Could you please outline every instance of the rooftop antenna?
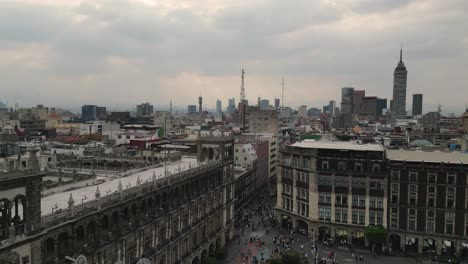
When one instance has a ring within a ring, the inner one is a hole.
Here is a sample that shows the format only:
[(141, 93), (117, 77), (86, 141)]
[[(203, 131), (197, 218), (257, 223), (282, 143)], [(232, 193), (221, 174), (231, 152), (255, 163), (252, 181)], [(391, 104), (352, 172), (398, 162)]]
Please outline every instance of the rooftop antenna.
[(282, 78), (282, 93), (281, 104), (281, 108), (284, 108), (284, 75)]
[(242, 67), (241, 78), (241, 86), (240, 99), (242, 103), (245, 99), (245, 93), (244, 80), (244, 76), (245, 72), (243, 68)]
[(400, 62), (402, 62), (402, 45), (401, 43), (400, 56)]

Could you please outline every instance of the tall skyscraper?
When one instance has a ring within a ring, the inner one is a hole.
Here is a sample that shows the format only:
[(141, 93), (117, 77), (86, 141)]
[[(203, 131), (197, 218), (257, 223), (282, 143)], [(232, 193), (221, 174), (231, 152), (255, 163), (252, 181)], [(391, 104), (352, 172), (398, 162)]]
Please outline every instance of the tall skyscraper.
[(234, 112), (236, 108), (235, 103), (235, 98), (231, 98), (233, 99), (228, 99), (228, 103), (227, 112), (229, 114), (235, 113)]
[(413, 94), (412, 113), (413, 118), (415, 116), (422, 115), (422, 110), (423, 98), (423, 94)]
[(352, 110), (353, 108), (353, 114), (361, 114), (364, 112), (363, 108), (363, 100), (365, 96), (365, 90), (354, 90), (353, 93), (353, 105)]
[(269, 108), (269, 100), (265, 99), (264, 99), (260, 101), (260, 105), (259, 105), (261, 110), (265, 110)]
[(196, 105), (188, 105), (188, 111), (187, 109), (188, 114), (195, 114), (196, 112)]
[(407, 81), (407, 70), (402, 60), (402, 48), (400, 51), (400, 60), (397, 66), (394, 71), (393, 93), (393, 97), (391, 105), (391, 109), (392, 117), (397, 118), (403, 118), (407, 116), (406, 109), (406, 103)]
[(335, 109), (336, 111), (336, 101), (332, 100), (329, 103), (329, 110), (332, 117), (334, 117), (336, 114)]
[(346, 87), (342, 88), (341, 110), (341, 113), (345, 114), (349, 114), (353, 113), (353, 96), (354, 88), (350, 87)]
[(216, 113), (217, 115), (221, 115), (222, 113), (222, 108), (221, 101), (218, 99), (216, 102)]

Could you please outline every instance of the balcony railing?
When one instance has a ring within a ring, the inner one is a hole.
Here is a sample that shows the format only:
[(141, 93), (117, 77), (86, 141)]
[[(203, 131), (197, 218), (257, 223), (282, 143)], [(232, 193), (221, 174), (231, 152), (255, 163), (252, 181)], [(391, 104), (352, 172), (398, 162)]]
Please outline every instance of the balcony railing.
[(120, 192), (110, 194), (97, 199), (92, 200), (79, 205), (77, 205), (72, 208), (60, 209), (56, 212), (48, 214), (42, 216), (41, 221), (42, 228), (53, 226), (66, 221), (75, 216), (85, 215), (98, 210), (100, 208), (104, 208), (118, 204), (124, 201), (129, 200), (155, 190), (156, 186), (161, 187), (169, 184), (171, 185), (181, 181), (203, 173), (217, 167), (222, 164), (222, 161), (213, 161), (206, 164), (201, 164), (200, 166), (183, 171), (158, 179), (125, 189)]

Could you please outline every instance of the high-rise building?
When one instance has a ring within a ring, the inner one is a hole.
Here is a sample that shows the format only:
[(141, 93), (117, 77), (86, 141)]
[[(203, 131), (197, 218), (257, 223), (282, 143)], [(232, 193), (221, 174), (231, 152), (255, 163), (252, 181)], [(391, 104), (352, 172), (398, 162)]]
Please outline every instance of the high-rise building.
[(301, 118), (306, 118), (307, 116), (307, 106), (305, 105), (303, 105), (299, 107), (298, 110), (298, 117)]
[(277, 98), (275, 100), (275, 108), (279, 108), (280, 106), (280, 100), (281, 99)]
[(385, 98), (378, 98), (377, 101), (377, 116), (379, 116), (383, 115), (383, 110), (386, 109), (387, 109), (387, 99)]
[(394, 71), (393, 93), (393, 97), (391, 105), (391, 109), (392, 117), (397, 118), (404, 118), (407, 116), (406, 109), (406, 103), (407, 81), (407, 70), (402, 60), (402, 48), (400, 51), (400, 60), (397, 66)]
[(195, 114), (197, 112), (197, 108), (196, 105), (188, 105), (188, 114)]
[(423, 98), (423, 94), (413, 94), (413, 101), (412, 106), (413, 108), (412, 113), (413, 117), (415, 116), (422, 115), (422, 110)]
[(83, 121), (89, 121), (102, 120), (106, 118), (107, 116), (107, 114), (106, 107), (100, 107), (96, 105), (83, 105), (82, 108), (82, 117)]
[(353, 105), (352, 110), (353, 108), (353, 114), (362, 114), (363, 110), (363, 100), (365, 96), (365, 90), (354, 90), (353, 93)]
[(216, 113), (217, 115), (221, 115), (222, 113), (222, 108), (221, 108), (222, 106), (221, 101), (218, 99), (216, 102)]
[(137, 117), (149, 116), (153, 114), (154, 110), (154, 107), (148, 103), (143, 103), (139, 105), (137, 105)]
[(83, 121), (92, 121), (97, 120), (97, 106), (95, 105), (83, 105), (82, 108), (82, 117)]
[(6, 109), (7, 108), (5, 103), (4, 103), (0, 101), (0, 109)]
[(332, 100), (329, 103), (329, 110), (332, 117), (334, 117), (336, 113), (335, 111), (336, 109), (336, 101)]
[(232, 99), (228, 99), (228, 103), (227, 112), (228, 114), (232, 114), (234, 113), (236, 108), (235, 103), (235, 98), (230, 98)]
[(342, 88), (341, 110), (341, 113), (346, 114), (347, 114), (353, 113), (353, 96), (354, 88), (350, 87), (346, 87)]

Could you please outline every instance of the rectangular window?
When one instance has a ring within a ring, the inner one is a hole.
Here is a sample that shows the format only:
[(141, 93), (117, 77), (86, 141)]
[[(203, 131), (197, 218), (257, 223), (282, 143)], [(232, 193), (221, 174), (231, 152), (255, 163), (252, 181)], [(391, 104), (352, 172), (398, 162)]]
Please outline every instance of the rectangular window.
[(411, 230), (415, 231), (416, 229), (416, 210), (411, 208), (409, 209), (408, 224), (408, 229)]
[(428, 186), (427, 189), (427, 206), (430, 207), (435, 207), (436, 195), (436, 190), (435, 186)]
[(398, 204), (399, 202), (399, 184), (397, 183), (392, 183), (391, 186), (391, 202), (394, 204)]
[(308, 204), (302, 202), (298, 202), (297, 204), (298, 208), (298, 213), (301, 215), (308, 217), (309, 213), (309, 208)]
[(335, 222), (341, 222), (341, 210), (337, 209), (339, 210), (335, 210)]
[(346, 179), (342, 179), (336, 178), (335, 181), (335, 186), (338, 187), (346, 187), (347, 189), (348, 185), (348, 181)]
[(400, 175), (400, 171), (398, 170), (392, 170), (391, 173), (391, 180), (394, 181), (399, 181)]
[(335, 204), (340, 205), (347, 205), (347, 195), (343, 194), (336, 194), (335, 197)]
[(365, 212), (363, 211), (359, 211), (359, 225), (365, 225)]
[(455, 188), (453, 187), (448, 187), (447, 189), (446, 206), (447, 209), (455, 209)]
[(453, 234), (454, 223), (455, 213), (451, 212), (446, 212), (445, 217), (445, 233), (449, 234)]
[(417, 182), (418, 176), (418, 172), (414, 171), (410, 171), (409, 174), (409, 181), (412, 182)]
[(379, 212), (377, 212), (377, 223), (378, 225), (382, 225), (383, 223), (383, 213)]
[(345, 171), (346, 169), (346, 163), (343, 161), (339, 161), (338, 164), (338, 171)]
[(358, 196), (354, 195), (352, 197), (352, 206), (358, 206)]
[(329, 170), (329, 162), (327, 161), (322, 161), (321, 165), (322, 164), (321, 168), (322, 166), (322, 170)]
[(455, 185), (456, 183), (456, 174), (454, 173), (447, 173), (447, 184), (451, 185)]
[(352, 223), (354, 224), (358, 224), (358, 211), (354, 211), (353, 209), (352, 214)]
[(435, 212), (433, 211), (427, 211), (426, 228), (426, 232), (434, 232), (435, 214)]
[(298, 172), (298, 180), (301, 182), (308, 183), (308, 173), (304, 173)]
[(417, 202), (417, 185), (415, 184), (410, 184), (409, 187), (409, 192), (408, 201), (409, 205), (411, 205), (415, 206)]
[(358, 172), (362, 172), (363, 170), (363, 168), (362, 163), (355, 163), (355, 171)]
[(373, 163), (372, 168), (373, 173), (380, 173), (380, 164), (374, 164)]
[(396, 207), (392, 207), (391, 210), (391, 227), (394, 228), (398, 228), (398, 208)]
[(283, 184), (283, 190), (284, 194), (291, 195), (292, 193), (292, 187), (289, 185)]
[(319, 176), (319, 185), (327, 186), (331, 186), (331, 181), (330, 177), (326, 176)]
[(375, 225), (375, 219), (376, 213), (374, 212), (370, 212), (369, 215), (369, 224), (371, 225)]
[(428, 183), (436, 183), (437, 181), (437, 173), (435, 172), (429, 172), (427, 173), (428, 177)]
[(330, 220), (331, 212), (331, 208), (327, 207), (319, 207), (319, 218), (320, 220), (324, 220), (328, 221)]
[(359, 206), (361, 207), (365, 207), (365, 196), (359, 196)]
[(369, 197), (369, 208), (376, 208), (376, 197)]

